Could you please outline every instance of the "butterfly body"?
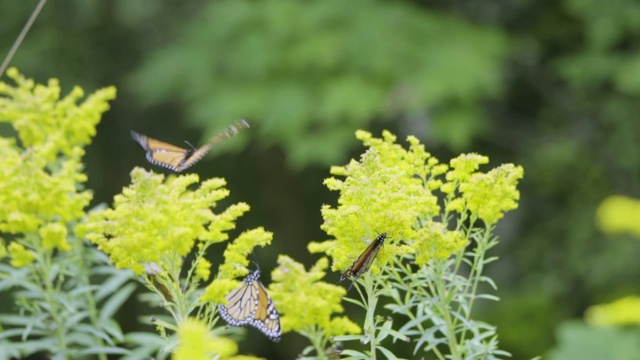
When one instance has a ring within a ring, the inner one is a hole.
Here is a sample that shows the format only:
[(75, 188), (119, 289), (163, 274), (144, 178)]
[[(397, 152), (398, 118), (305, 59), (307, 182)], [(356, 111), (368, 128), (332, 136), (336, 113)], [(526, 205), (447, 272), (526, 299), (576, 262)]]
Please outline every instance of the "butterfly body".
[(133, 139), (137, 142), (145, 149), (147, 160), (153, 164), (164, 167), (176, 172), (181, 172), (190, 167), (203, 158), (213, 145), (238, 133), (242, 128), (249, 128), (249, 123), (243, 119), (232, 124), (219, 134), (215, 136), (207, 143), (199, 148), (191, 148), (187, 149), (154, 139), (138, 133), (132, 130), (131, 133)]
[(256, 270), (245, 278), (241, 287), (232, 291), (226, 296), (227, 304), (218, 304), (218, 310), (219, 314), (229, 325), (236, 326), (250, 325), (256, 328), (273, 341), (279, 341), (282, 334), (279, 319), (279, 315), (264, 286), (259, 280), (260, 274), (260, 270)]
[(372, 241), (364, 251), (354, 262), (341, 276), (339, 282), (341, 282), (350, 277), (353, 277), (353, 281), (349, 287), (348, 290), (352, 287), (356, 279), (369, 269), (379, 250), (382, 246), (387, 236), (387, 233), (381, 233), (377, 238)]

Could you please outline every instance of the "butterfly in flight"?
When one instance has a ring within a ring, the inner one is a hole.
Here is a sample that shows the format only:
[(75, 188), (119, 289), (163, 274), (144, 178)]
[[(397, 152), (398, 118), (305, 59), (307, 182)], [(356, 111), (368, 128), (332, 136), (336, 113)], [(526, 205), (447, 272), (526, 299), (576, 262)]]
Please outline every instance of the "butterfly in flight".
[(282, 334), (279, 319), (279, 315), (263, 284), (259, 280), (260, 274), (260, 270), (256, 270), (244, 278), (242, 286), (230, 292), (226, 297), (227, 303), (218, 305), (218, 311), (220, 315), (229, 325), (236, 326), (249, 325), (255, 327), (268, 337), (272, 341), (279, 341)]
[(356, 279), (369, 269), (379, 250), (383, 244), (387, 234), (383, 233), (376, 238), (372, 241), (364, 251), (354, 262), (341, 276), (339, 282), (341, 282), (350, 277), (353, 277), (353, 280), (347, 291), (351, 289)]
[(250, 127), (246, 120), (242, 119), (229, 126), (223, 131), (215, 136), (207, 143), (199, 148), (193, 148), (187, 149), (172, 145), (146, 136), (138, 133), (132, 130), (131, 132), (132, 138), (140, 144), (145, 149), (147, 160), (153, 164), (161, 166), (177, 172), (181, 172), (190, 167), (203, 158), (213, 145), (238, 133), (241, 129)]

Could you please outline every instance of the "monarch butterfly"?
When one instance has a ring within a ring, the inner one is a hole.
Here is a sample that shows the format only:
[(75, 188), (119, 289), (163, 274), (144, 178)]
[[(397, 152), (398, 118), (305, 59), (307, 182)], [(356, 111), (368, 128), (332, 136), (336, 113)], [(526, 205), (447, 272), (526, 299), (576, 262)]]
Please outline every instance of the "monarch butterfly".
[(381, 246), (382, 246), (387, 235), (386, 233), (382, 233), (373, 241), (368, 246), (364, 251), (354, 262), (341, 276), (339, 282), (343, 281), (349, 277), (353, 277), (353, 280), (347, 291), (351, 289), (356, 279), (369, 269), (379, 250)]
[(256, 270), (244, 278), (243, 283), (241, 287), (232, 291), (226, 296), (227, 304), (218, 304), (218, 310), (220, 315), (229, 325), (236, 326), (249, 325), (255, 327), (267, 336), (271, 341), (279, 341), (282, 334), (279, 319), (279, 315), (264, 286), (259, 280), (260, 274), (260, 270)]
[(188, 168), (193, 165), (203, 157), (213, 145), (236, 134), (243, 128), (250, 128), (249, 124), (246, 120), (241, 119), (228, 127), (222, 132), (213, 137), (208, 143), (199, 148), (186, 149), (157, 140), (138, 133), (132, 130), (131, 132), (132, 138), (140, 144), (146, 151), (147, 160), (153, 164), (167, 168), (176, 172), (180, 172)]

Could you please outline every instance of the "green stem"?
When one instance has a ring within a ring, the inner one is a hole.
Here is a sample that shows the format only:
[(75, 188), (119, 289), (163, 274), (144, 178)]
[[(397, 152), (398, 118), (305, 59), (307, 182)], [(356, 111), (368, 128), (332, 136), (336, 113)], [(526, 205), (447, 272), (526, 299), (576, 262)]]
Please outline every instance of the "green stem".
[(449, 344), (449, 348), (451, 352), (451, 358), (455, 360), (463, 359), (459, 349), (459, 344), (455, 332), (456, 321), (452, 318), (448, 300), (449, 296), (445, 282), (446, 267), (449, 261), (434, 261), (434, 266), (436, 274), (435, 289), (437, 301), (436, 305), (446, 325), (446, 334)]
[(318, 360), (326, 360), (327, 358), (325, 351), (326, 344), (326, 340), (323, 333), (317, 326), (313, 326), (313, 328), (309, 331), (302, 332), (302, 334), (308, 337), (310, 341), (312, 346), (315, 350)]
[(489, 237), (491, 233), (491, 228), (487, 228), (485, 231), (483, 236), (479, 242), (478, 242), (476, 254), (474, 261), (474, 267), (475, 271), (470, 274), (470, 276), (475, 275), (473, 278), (472, 289), (470, 295), (471, 295), (469, 303), (469, 312), (466, 317), (467, 321), (470, 317), (472, 308), (475, 300), (475, 295), (483, 272), (484, 264), (484, 260), (487, 250), (487, 246)]
[[(88, 275), (89, 271), (85, 262), (86, 258), (90, 257), (83, 241), (74, 237), (75, 241), (73, 248), (76, 252), (76, 259), (75, 259), (78, 270), (80, 281), (84, 287), (88, 287), (91, 285)], [(94, 292), (85, 292), (84, 295), (90, 320), (92, 325), (95, 329), (100, 329), (100, 325), (96, 303), (94, 296)], [(99, 336), (94, 336), (97, 346), (104, 346), (104, 341)], [(100, 360), (107, 360), (107, 355), (102, 353), (97, 355)]]
[[(408, 309), (410, 309), (409, 305), (412, 299), (422, 299), (430, 297), (423, 286), (413, 286), (413, 283), (409, 283), (404, 289), (407, 293), (405, 295), (405, 299), (400, 299), (399, 305)], [(395, 260), (393, 263), (394, 266), (387, 267), (389, 275), (392, 279), (392, 281), (398, 284), (406, 284), (398, 270), (399, 269), (403, 272), (401, 273), (407, 274), (409, 279), (415, 276), (409, 265), (405, 265), (400, 261)], [(410, 322), (418, 318), (412, 311), (408, 310), (401, 313), (410, 319)], [(433, 351), (438, 359), (444, 360), (445, 356), (439, 351), (437, 347), (433, 347)], [(416, 326), (420, 334), (424, 334), (426, 331), (420, 321)], [(427, 284), (433, 285), (432, 281), (426, 280)], [(435, 288), (432, 285), (431, 288)], [(421, 268), (418, 272), (422, 270)]]
[[(492, 230), (492, 226), (491, 225), (486, 228), (482, 237), (477, 242), (474, 258), (473, 265), (470, 270), (469, 279), (471, 284), (465, 290), (465, 297), (469, 299), (467, 309), (464, 313), (465, 319), (468, 321), (471, 317), (472, 310), (482, 273), (483, 273), (484, 261), (485, 256), (488, 249), (488, 240)], [(466, 326), (460, 334), (460, 340), (462, 344), (465, 340), (467, 332)]]
[(378, 294), (376, 290), (377, 286), (376, 277), (373, 276), (369, 270), (363, 275), (365, 287), (366, 301), (363, 297), (363, 301), (367, 308), (364, 327), (366, 332), (370, 346), (371, 355), (370, 359), (374, 360), (376, 359), (377, 337), (375, 317), (378, 299)]
[(44, 285), (44, 301), (49, 304), (50, 315), (53, 321), (55, 328), (55, 336), (58, 342), (59, 354), (65, 359), (69, 359), (69, 355), (64, 334), (64, 322), (60, 316), (60, 312), (58, 308), (58, 301), (56, 301), (55, 288), (51, 278), (52, 262), (52, 252), (41, 247), (39, 247), (40, 251), (39, 256), (42, 260), (41, 276), (42, 275), (41, 281)]

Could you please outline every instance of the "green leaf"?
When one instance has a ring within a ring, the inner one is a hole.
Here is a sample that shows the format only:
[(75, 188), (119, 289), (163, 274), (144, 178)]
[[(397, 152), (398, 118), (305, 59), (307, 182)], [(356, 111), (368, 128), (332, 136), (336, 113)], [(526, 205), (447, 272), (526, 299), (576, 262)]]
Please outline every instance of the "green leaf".
[(78, 355), (98, 355), (102, 354), (121, 355), (129, 354), (130, 350), (124, 348), (116, 347), (96, 346), (92, 346), (94, 347), (87, 348), (77, 352)]
[(131, 271), (119, 270), (105, 281), (101, 284), (99, 290), (96, 292), (95, 296), (98, 301), (100, 301), (110, 294), (115, 292), (122, 287), (125, 283), (133, 278), (133, 275)]
[(113, 316), (118, 310), (129, 298), (136, 288), (136, 285), (129, 283), (115, 292), (103, 305), (101, 309), (99, 318), (101, 322), (105, 322), (112, 318)]

